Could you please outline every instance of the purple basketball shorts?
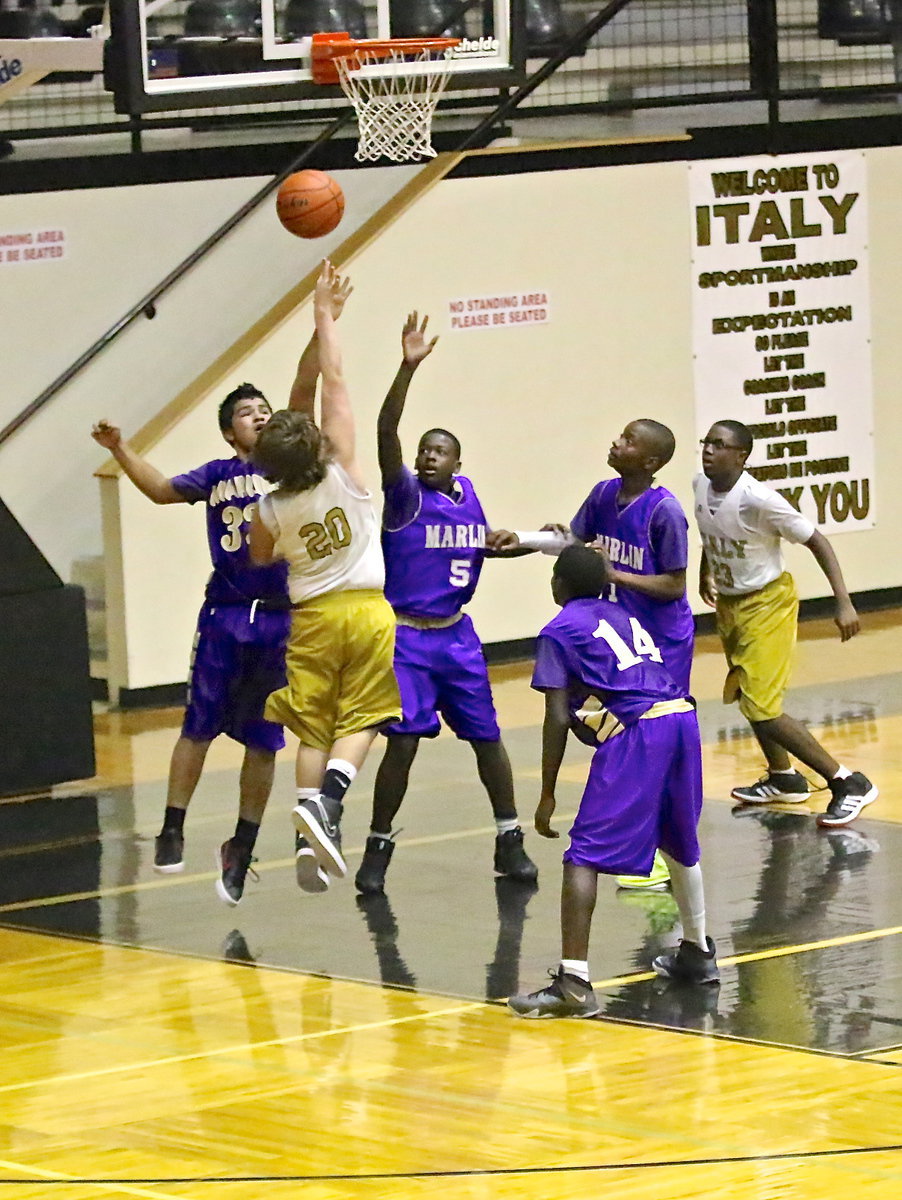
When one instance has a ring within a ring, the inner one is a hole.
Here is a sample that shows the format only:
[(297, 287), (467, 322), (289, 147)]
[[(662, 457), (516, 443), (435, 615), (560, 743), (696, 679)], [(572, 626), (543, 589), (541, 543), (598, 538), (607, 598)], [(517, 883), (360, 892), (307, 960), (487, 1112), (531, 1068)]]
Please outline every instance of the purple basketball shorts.
[(285, 684), (285, 648), (290, 622), (290, 612), (265, 610), (257, 606), (251, 621), (251, 606), (205, 603), (200, 612), (189, 673), (187, 706), (182, 731), (183, 736), (195, 741), (208, 741), (223, 733), (249, 748), (275, 752), (285, 745), (282, 727), (263, 718), (263, 708), (268, 695)]
[(576, 818), (570, 832), (570, 844), (563, 861), (609, 874), (649, 875), (657, 847), (686, 867), (694, 865), (700, 858), (697, 830), (702, 801), (701, 749), (698, 722), (694, 711), (637, 721), (596, 749)]
[(405, 734), (423, 737), (436, 737), (440, 729), (439, 713), (458, 738), (469, 741), (499, 741), (500, 735), (483, 649), (470, 618), (465, 616), (448, 628), (423, 630), (399, 624), (396, 633), (394, 666), (402, 701), (402, 720), (386, 729), (388, 735)]

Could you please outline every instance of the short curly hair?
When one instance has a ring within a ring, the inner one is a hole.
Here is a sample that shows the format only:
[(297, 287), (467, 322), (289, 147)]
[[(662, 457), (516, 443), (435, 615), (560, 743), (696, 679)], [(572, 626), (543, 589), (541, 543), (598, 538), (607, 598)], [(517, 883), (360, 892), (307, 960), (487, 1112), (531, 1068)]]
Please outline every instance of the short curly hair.
[(327, 467), (333, 456), (333, 451), (328, 439), (308, 416), (294, 410), (280, 410), (273, 415), (259, 433), (252, 454), (253, 463), (258, 466), (266, 478), (277, 485), (280, 491), (298, 493), (312, 489), (325, 478)]

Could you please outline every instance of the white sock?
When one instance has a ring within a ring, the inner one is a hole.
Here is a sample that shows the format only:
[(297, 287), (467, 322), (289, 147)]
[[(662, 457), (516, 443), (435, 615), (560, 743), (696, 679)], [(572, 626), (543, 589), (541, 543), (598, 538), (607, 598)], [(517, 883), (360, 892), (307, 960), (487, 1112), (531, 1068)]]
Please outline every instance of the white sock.
[(326, 767), (326, 771), (335, 770), (346, 776), (351, 784), (359, 771), (348, 761), (336, 758), (328, 760)]
[(499, 836), (503, 834), (520, 828), (518, 817), (504, 819), (496, 817), (495, 821), (496, 829)]
[(296, 792), (298, 804), (299, 804), (306, 800), (311, 799), (319, 795), (319, 788), (304, 788), (298, 787)]
[(684, 938), (697, 944), (702, 950), (707, 951), (706, 918), (702, 871), (699, 862), (688, 868), (661, 851), (670, 871), (672, 892), (678, 907), (682, 925)]
[(797, 774), (795, 768), (789, 767), (789, 768), (780, 769), (770, 768), (770, 774)]
[(379, 838), (385, 840), (392, 840), (392, 835), (391, 831), (387, 832), (381, 832), (371, 828), (369, 836)]
[(588, 983), (590, 982), (589, 970), (587, 961), (562, 959), (560, 965), (563, 971), (567, 974), (573, 975)]
[(838, 780), (848, 778), (852, 773), (848, 768), (841, 764), (832, 779)]

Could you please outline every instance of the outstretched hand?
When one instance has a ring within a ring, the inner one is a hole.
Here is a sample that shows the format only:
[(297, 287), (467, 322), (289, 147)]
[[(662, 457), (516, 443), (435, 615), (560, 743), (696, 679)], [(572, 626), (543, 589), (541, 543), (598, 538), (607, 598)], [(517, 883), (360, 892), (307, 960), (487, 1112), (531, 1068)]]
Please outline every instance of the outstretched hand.
[(102, 418), (92, 428), (91, 435), (97, 443), (109, 451), (113, 451), (120, 443), (122, 439), (121, 429)]
[(486, 547), (496, 553), (499, 552), (509, 551), (519, 547), (520, 543), (518, 535), (514, 532), (502, 529), (495, 529), (486, 532)]
[(314, 306), (321, 311), (326, 311), (335, 319), (333, 300), (333, 294), (340, 285), (340, 278), (336, 270), (328, 259), (324, 259), (322, 265), (320, 273), (316, 281), (314, 291)]
[(346, 302), (353, 291), (353, 286), (348, 275), (343, 277), (334, 271), (331, 286), (330, 297), (333, 320), (337, 320), (341, 315)]
[(433, 337), (431, 341), (426, 340), (425, 333), (429, 318), (425, 316), (420, 325), (417, 310), (408, 315), (402, 330), (402, 349), (404, 362), (409, 368), (414, 369), (432, 352), (438, 340), (438, 336)]

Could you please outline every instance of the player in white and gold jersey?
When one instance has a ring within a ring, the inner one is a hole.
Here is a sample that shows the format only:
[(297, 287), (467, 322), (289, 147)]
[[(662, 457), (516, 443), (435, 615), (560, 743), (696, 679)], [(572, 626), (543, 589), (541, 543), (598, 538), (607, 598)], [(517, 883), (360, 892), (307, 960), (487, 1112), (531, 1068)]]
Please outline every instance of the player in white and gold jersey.
[(790, 753), (825, 778), (832, 795), (827, 811), (818, 817), (818, 824), (827, 827), (846, 825), (879, 795), (876, 787), (861, 772), (852, 772), (829, 755), (802, 723), (783, 711), (783, 696), (788, 685), (797, 627), (798, 599), (793, 578), (783, 567), (781, 540), (806, 545), (824, 572), (836, 599), (835, 621), (843, 643), (859, 632), (859, 622), (831, 545), (806, 516), (795, 510), (783, 496), (755, 479), (744, 467), (754, 442), (749, 428), (735, 420), (716, 422), (702, 441), (702, 474), (695, 479), (695, 513), (703, 544), (699, 591), (703, 601), (716, 608), (717, 627), (730, 668), (723, 694), (726, 703), (737, 699), (765, 754), (769, 773), (754, 785), (733, 789), (732, 796), (746, 804), (805, 801), (810, 793), (806, 779), (791, 766)]
[(254, 449), (254, 461), (277, 488), (259, 504), (250, 538), (251, 556), (259, 565), (279, 558), (288, 562), (288, 590), (294, 611), (286, 656), (287, 685), (268, 697), (266, 717), (284, 724), (299, 737), (296, 774), (298, 804), (292, 812), (297, 833), (296, 868), (299, 885), (306, 891), (325, 891), (332, 876), (343, 877), (347, 869), (341, 853), (340, 822), (344, 795), (363, 763), (379, 728), (400, 718), (400, 700), (393, 670), (395, 615), (383, 596), (384, 574), (377, 518), (356, 458), (354, 420), (345, 382), (330, 300), (335, 278), (334, 268), (326, 261), (316, 285), (314, 305), (322, 384), (320, 425), (307, 413), (286, 410), (273, 415)]

